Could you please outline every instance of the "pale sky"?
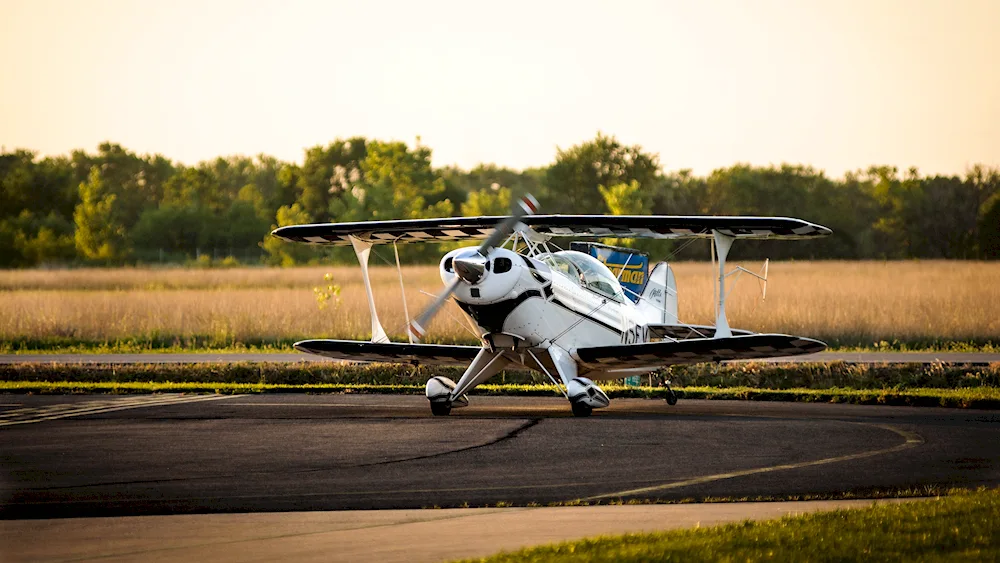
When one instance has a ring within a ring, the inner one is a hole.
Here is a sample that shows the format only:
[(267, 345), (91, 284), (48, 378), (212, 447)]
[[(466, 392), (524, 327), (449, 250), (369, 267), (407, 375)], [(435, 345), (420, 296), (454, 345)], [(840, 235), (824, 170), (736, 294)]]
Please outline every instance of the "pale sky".
[(0, 145), (58, 155), (111, 140), (139, 153), (158, 153), (188, 164), (222, 155), (263, 153), (301, 163), (304, 148), (355, 135), (414, 143), (418, 135), (434, 152), (434, 164), (470, 167), (483, 161), (520, 168), (551, 164), (557, 150), (593, 138), (598, 130), (658, 154), (666, 171), (690, 167), (697, 175), (742, 161), (758, 165), (786, 162), (811, 164), (833, 176), (875, 163), (917, 167), (925, 174), (961, 174), (971, 163), (1000, 164), (1000, 0), (591, 1), (545, 2), (405, 1), (83, 0), (0, 0), (0, 51), (4, 56), (0, 99)]

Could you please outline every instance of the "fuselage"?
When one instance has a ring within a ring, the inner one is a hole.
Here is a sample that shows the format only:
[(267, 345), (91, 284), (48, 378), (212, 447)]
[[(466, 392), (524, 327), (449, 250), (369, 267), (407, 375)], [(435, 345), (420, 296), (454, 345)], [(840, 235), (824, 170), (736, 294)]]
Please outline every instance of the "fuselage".
[[(555, 345), (570, 353), (577, 348), (644, 342), (648, 340), (647, 323), (633, 302), (626, 298), (618, 281), (606, 266), (589, 255), (573, 251), (562, 251), (530, 258), (506, 249), (498, 248), (491, 252), (483, 274), (473, 283), (459, 283), (453, 295), (460, 306), (478, 325), (484, 345), (493, 348), (528, 349), (539, 351)], [(440, 263), (440, 275), (447, 285), (456, 278), (455, 259), (477, 252), (475, 248), (464, 248), (447, 253)]]

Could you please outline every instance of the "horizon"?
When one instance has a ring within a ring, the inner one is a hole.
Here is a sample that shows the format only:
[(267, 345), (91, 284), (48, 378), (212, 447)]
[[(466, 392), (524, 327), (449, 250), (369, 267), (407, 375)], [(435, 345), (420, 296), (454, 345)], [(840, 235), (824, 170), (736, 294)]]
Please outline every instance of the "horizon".
[(1000, 16), (1000, 3), (970, 0), (954, 5), (939, 1), (822, 2), (805, 5), (771, 0), (750, 6), (731, 0), (712, 4), (634, 2), (613, 8), (600, 2), (536, 5), (525, 2), (497, 10), (449, 2), (412, 5), (218, 0), (204, 5), (191, 1), (169, 4), (106, 0), (84, 3), (12, 0), (0, 7), (0, 49), (15, 54), (0, 99), (0, 146), (55, 156), (113, 141), (138, 154), (159, 154), (186, 166), (223, 156), (264, 154), (300, 164), (307, 148), (354, 136), (422, 144), (432, 150), (434, 167), (457, 166), (465, 171), (485, 163), (518, 170), (548, 166), (562, 150), (604, 133), (659, 156), (662, 171), (690, 170), (698, 177), (739, 164), (758, 166), (803, 165), (836, 179), (876, 164), (918, 169), (922, 175), (962, 176), (975, 164), (1000, 167), (1000, 74), (990, 62), (1000, 51), (1000, 40), (989, 28)]
[[(659, 169), (663, 174), (689, 172), (696, 177), (706, 177), (719, 170), (725, 170), (744, 165), (757, 169), (765, 169), (772, 168), (778, 170), (785, 166), (807, 168), (825, 177), (835, 181), (843, 181), (849, 173), (866, 172), (870, 167), (893, 166), (901, 175), (916, 167), (919, 177), (964, 177), (976, 166), (1000, 170), (1000, 166), (981, 162), (969, 162), (963, 170), (953, 173), (928, 173), (918, 167), (881, 163), (864, 164), (835, 175), (826, 170), (812, 164), (803, 162), (775, 162), (765, 163), (733, 162), (733, 163), (699, 173), (687, 168), (667, 168), (661, 164)], [(162, 153), (137, 151), (123, 144), (109, 139), (102, 141), (91, 150), (77, 147), (62, 153), (47, 154), (25, 147), (8, 147), (0, 144), (0, 153), (19, 150), (28, 150), (36, 153), (36, 158), (43, 158), (67, 156), (78, 149), (88, 154), (95, 154), (102, 143), (116, 144), (139, 157), (159, 156), (168, 159), (171, 163), (185, 167), (195, 167), (203, 163), (210, 163), (219, 158), (244, 158), (257, 160), (262, 156), (277, 158), (282, 163), (302, 165), (306, 150), (316, 147), (325, 147), (339, 140), (349, 140), (345, 138), (335, 138), (323, 143), (302, 148), (302, 158), (287, 160), (262, 152), (251, 154), (242, 153), (222, 154), (193, 162), (185, 162)], [(456, 164), (441, 164), (433, 163), (433, 147), (426, 147), (432, 150), (432, 164), (435, 169), (452, 167), (467, 173), (479, 166), (494, 166), (520, 173), (530, 170), (546, 169), (556, 161), (556, 152), (550, 162), (524, 168), (515, 168), (492, 162), (480, 162), (468, 167), (463, 167)], [(409, 147), (426, 146), (421, 143), (411, 143), (397, 139), (384, 139), (366, 138), (366, 141), (403, 142)], [(614, 134), (598, 131), (594, 136), (565, 147), (557, 147), (563, 150), (595, 139), (597, 133), (616, 138)], [(644, 153), (651, 153), (646, 147), (641, 147)]]

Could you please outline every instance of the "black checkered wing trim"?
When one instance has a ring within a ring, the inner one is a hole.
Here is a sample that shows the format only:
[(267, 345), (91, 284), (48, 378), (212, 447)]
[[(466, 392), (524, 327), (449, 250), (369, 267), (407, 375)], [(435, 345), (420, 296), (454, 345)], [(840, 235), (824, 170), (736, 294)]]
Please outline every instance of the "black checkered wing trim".
[(335, 359), (348, 361), (407, 364), (416, 365), (454, 365), (467, 366), (481, 349), (474, 346), (392, 343), (375, 343), (364, 341), (326, 340), (307, 340), (295, 343), (294, 347), (300, 351)]
[(609, 370), (648, 367), (652, 368), (671, 365), (733, 360), (760, 359), (816, 353), (826, 349), (826, 344), (816, 340), (795, 336), (776, 334), (755, 334), (746, 336), (736, 336), (725, 338), (694, 339), (675, 342), (660, 342), (585, 348), (577, 349), (575, 353), (580, 362), (593, 369)]
[[(580, 238), (658, 238), (663, 239), (710, 238), (713, 231), (740, 238), (763, 239), (807, 239), (831, 234), (830, 229), (798, 219), (781, 217), (668, 216), (542, 215), (523, 217), (522, 223), (540, 235), (557, 237), (562, 236)], [(328, 245), (350, 245), (350, 236), (374, 243), (397, 243), (475, 240), (487, 238), (504, 217), (460, 217), (446, 218), (345, 223), (329, 223), (287, 226), (276, 229), (271, 235), (293, 242)]]
[(825, 227), (795, 218), (779, 217), (703, 216), (610, 216), (594, 215), (588, 216), (551, 215), (527, 217), (524, 222), (540, 234), (556, 236), (677, 239), (688, 238), (711, 238), (713, 231), (740, 238), (763, 239), (804, 239), (829, 235), (833, 232)]

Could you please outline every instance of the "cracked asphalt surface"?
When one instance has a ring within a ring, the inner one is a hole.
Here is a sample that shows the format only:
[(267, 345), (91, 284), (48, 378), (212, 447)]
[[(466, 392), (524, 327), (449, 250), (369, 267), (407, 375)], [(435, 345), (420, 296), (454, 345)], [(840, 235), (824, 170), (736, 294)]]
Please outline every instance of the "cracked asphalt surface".
[(20, 421), (0, 428), (0, 518), (45, 518), (159, 514), (446, 507), (565, 502), (588, 497), (677, 499), (839, 493), (934, 485), (953, 486), (1000, 485), (1000, 412), (971, 410), (818, 404), (683, 400), (673, 408), (658, 400), (618, 399), (588, 419), (573, 418), (563, 398), (471, 397), (472, 405), (447, 417), (431, 417), (426, 400), (419, 396), (289, 394), (222, 397), (208, 400), (112, 398), (128, 407), (113, 411), (107, 396), (0, 396), (0, 420)]

